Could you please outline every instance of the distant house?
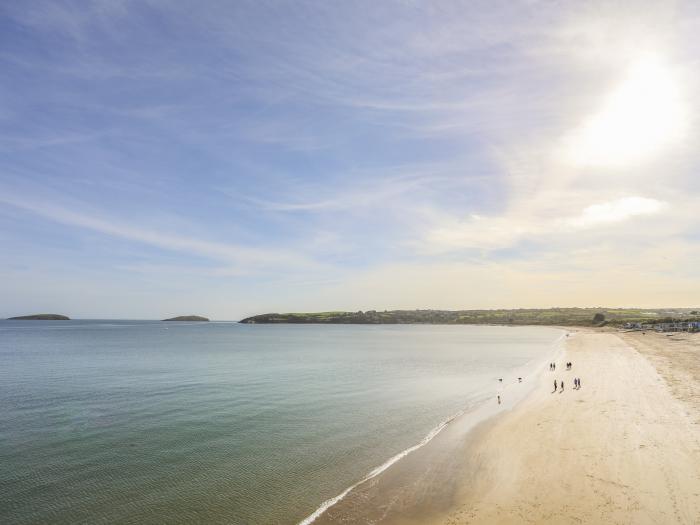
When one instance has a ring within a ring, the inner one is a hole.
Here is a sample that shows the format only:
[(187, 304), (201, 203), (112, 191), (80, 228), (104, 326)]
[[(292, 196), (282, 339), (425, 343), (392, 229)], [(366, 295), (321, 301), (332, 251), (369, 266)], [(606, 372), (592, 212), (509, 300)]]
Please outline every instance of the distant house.
[(674, 322), (670, 322), (660, 323), (653, 325), (653, 329), (660, 332), (679, 332), (683, 331), (692, 332), (700, 331), (700, 321), (676, 321)]
[(667, 322), (663, 323), (658, 323), (654, 325), (654, 329), (659, 332), (665, 332), (676, 331), (675, 327), (675, 323), (670, 322)]

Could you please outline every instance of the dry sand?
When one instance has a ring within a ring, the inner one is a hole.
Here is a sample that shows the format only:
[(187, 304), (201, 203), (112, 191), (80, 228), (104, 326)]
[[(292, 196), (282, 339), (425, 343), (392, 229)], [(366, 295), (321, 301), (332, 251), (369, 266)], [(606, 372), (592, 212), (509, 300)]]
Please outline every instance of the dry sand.
[[(545, 371), (535, 392), (511, 411), (496, 417), (471, 432), (456, 425), (411, 457), (406, 458), (367, 485), (360, 487), (320, 519), (321, 523), (455, 524), (578, 523), (601, 524), (700, 524), (700, 335), (626, 334), (610, 331), (578, 330), (568, 341), (556, 373)], [(564, 393), (552, 393), (554, 378), (566, 381)], [(572, 390), (574, 377), (581, 377), (582, 389)], [(573, 361), (572, 371), (564, 370), (564, 361)]]
[[(549, 374), (547, 382), (555, 377), (565, 378), (567, 389), (563, 394), (548, 394), (548, 384), (514, 411), (497, 421), (468, 452), (476, 484), (464, 488), (463, 499), (455, 510), (435, 521), (442, 523), (623, 523), (627, 524), (666, 523), (700, 523), (700, 428), (697, 423), (697, 414), (681, 388), (675, 394), (648, 359), (630, 345), (639, 342), (634, 336), (600, 332), (579, 332), (568, 341), (565, 358), (575, 363), (572, 371)], [(658, 342), (652, 347), (663, 348), (669, 343), (658, 334), (647, 334), (645, 340)], [(574, 375), (582, 378), (582, 390), (569, 391)], [(695, 374), (700, 368), (694, 338), (691, 344), (695, 349)], [(676, 358), (670, 348), (663, 359), (671, 362)]]

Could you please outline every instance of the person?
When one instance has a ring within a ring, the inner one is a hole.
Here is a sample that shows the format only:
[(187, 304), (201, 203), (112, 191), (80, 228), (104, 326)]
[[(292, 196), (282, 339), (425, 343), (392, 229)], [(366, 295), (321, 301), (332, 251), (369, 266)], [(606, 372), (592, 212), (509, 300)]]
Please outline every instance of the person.
[(556, 392), (558, 387), (556, 378), (554, 381), (554, 391)]
[(577, 383), (577, 388), (580, 389), (581, 387), (581, 382), (579, 377)]
[(501, 402), (501, 396), (499, 395), (497, 396), (498, 400), (498, 403), (500, 406)]
[(563, 392), (564, 390), (564, 382), (562, 379), (561, 384), (561, 390), (559, 391)]
[(522, 378), (520, 377), (518, 377), (518, 382), (522, 382)]

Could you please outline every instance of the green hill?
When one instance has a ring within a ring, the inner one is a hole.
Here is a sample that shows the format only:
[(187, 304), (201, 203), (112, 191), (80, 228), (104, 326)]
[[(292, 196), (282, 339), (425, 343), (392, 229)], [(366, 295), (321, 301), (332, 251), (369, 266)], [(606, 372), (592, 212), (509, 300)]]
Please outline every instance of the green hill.
[(279, 323), (302, 324), (483, 324), (514, 325), (547, 325), (586, 326), (606, 324), (618, 325), (628, 322), (643, 322), (648, 323), (659, 322), (669, 319), (699, 319), (698, 312), (692, 309), (666, 309), (550, 308), (548, 309), (506, 309), (484, 310), (405, 310), (342, 312), (344, 311), (307, 313), (270, 313), (249, 317), (239, 322), (249, 324), (270, 324)]

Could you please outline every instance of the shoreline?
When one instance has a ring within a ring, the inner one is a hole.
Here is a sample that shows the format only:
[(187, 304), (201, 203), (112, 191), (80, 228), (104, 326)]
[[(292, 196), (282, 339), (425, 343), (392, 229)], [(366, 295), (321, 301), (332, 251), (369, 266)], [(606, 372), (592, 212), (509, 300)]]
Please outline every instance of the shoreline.
[[(608, 329), (584, 329), (574, 327), (557, 361), (558, 371), (540, 373), (537, 388), (510, 410), (504, 410), (471, 426), (454, 421), (428, 444), (375, 478), (357, 487), (313, 523), (384, 523), (393, 525), (490, 523), (700, 523), (700, 343), (698, 336), (628, 335)], [(553, 394), (551, 381), (556, 377), (566, 380), (565, 392)], [(582, 389), (572, 391), (573, 377), (582, 377)], [(562, 370), (564, 361), (573, 361), (572, 371)], [(674, 351), (667, 351), (669, 336), (674, 340)]]
[[(438, 451), (444, 456), (448, 449), (455, 453), (459, 444), (455, 439), (467, 438), (481, 426), (495, 418), (514, 409), (531, 395), (543, 373), (545, 363), (556, 359), (563, 354), (567, 337), (571, 330), (561, 327), (551, 327), (561, 330), (561, 335), (552, 345), (551, 351), (543, 358), (512, 371), (505, 377), (503, 385), (496, 385), (493, 392), (479, 402), (447, 418), (434, 427), (422, 441), (395, 455), (337, 496), (324, 501), (314, 512), (301, 521), (298, 525), (333, 523), (337, 521), (350, 522), (358, 521), (366, 514), (375, 514), (371, 508), (359, 511), (355, 501), (367, 499), (367, 491), (373, 491), (379, 484), (395, 484), (398, 479), (410, 480), (411, 476), (407, 477), (400, 473), (407, 469), (430, 467), (432, 460), (428, 458)], [(502, 395), (503, 403), (495, 404), (498, 393)], [(524, 379), (522, 383), (515, 382), (519, 375)], [(513, 394), (506, 397), (504, 393)], [(376, 515), (370, 521), (376, 520)]]

